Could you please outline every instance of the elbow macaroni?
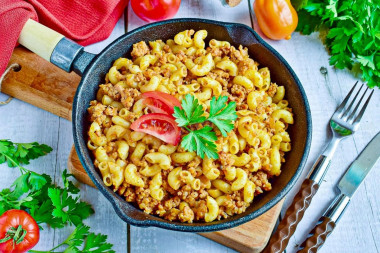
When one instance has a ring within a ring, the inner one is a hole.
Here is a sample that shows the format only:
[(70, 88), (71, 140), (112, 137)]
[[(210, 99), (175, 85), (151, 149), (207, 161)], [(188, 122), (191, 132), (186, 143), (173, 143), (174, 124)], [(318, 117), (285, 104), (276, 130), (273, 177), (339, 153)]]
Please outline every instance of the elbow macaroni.
[(161, 189), (162, 182), (162, 178), (161, 173), (157, 173), (152, 179), (150, 183), (149, 190), (150, 188), (150, 195), (155, 199), (159, 201), (161, 201), (162, 200), (164, 196), (164, 192), (162, 188)]
[(130, 164), (126, 166), (124, 173), (125, 181), (129, 184), (140, 187), (144, 187), (144, 185), (145, 185), (143, 180), (137, 173), (137, 168), (134, 164)]
[(217, 216), (219, 211), (219, 207), (216, 201), (212, 197), (208, 196), (207, 197), (207, 207), (208, 211), (205, 215), (205, 220), (206, 222), (210, 222), (216, 219)]
[(162, 153), (156, 152), (152, 153), (150, 153), (146, 154), (144, 158), (150, 163), (154, 164), (158, 164), (162, 169), (166, 170), (171, 168), (171, 161), (170, 157)]

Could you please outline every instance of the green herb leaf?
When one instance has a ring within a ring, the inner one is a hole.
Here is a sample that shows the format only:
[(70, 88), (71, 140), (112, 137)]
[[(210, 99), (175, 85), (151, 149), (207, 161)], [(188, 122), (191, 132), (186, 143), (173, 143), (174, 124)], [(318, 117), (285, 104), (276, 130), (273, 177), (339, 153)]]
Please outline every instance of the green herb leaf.
[(216, 125), (219, 129), (224, 137), (226, 137), (228, 132), (232, 131), (234, 128), (234, 124), (231, 122), (237, 119), (236, 108), (236, 102), (231, 102), (227, 105), (226, 103), (228, 99), (228, 96), (224, 96), (217, 99), (213, 97), (211, 102), (210, 103), (210, 114), (208, 120), (209, 121)]
[(206, 126), (203, 128), (198, 130), (192, 131), (187, 135), (182, 140), (181, 144), (185, 149), (190, 151), (191, 152), (196, 151), (197, 155), (201, 157), (203, 159), (205, 155), (210, 158), (216, 159), (218, 158), (217, 147), (215, 143), (217, 139), (217, 137), (215, 133), (211, 127), (210, 126)]
[(113, 245), (109, 243), (107, 243), (107, 237), (106, 235), (90, 233), (91, 234), (88, 234), (85, 246), (83, 250), (83, 252), (106, 253), (104, 252), (114, 252), (112, 249)]
[(73, 184), (73, 182), (68, 180), (69, 177), (75, 177), (71, 174), (68, 174), (66, 169), (62, 173), (62, 178), (64, 186), (70, 193), (75, 194), (79, 193), (80, 190)]
[(29, 143), (14, 143), (8, 140), (0, 140), (0, 164), (6, 162), (7, 162), (9, 167), (13, 167), (20, 166), (24, 164), (29, 164), (29, 161), (45, 155), (52, 151), (52, 148), (44, 144), (38, 144), (37, 142)]
[(38, 174), (34, 172), (29, 172), (30, 174), (28, 180), (28, 182), (32, 190), (40, 190), (47, 182), (47, 181), (43, 175)]
[[(48, 195), (52, 202), (54, 209), (52, 213), (54, 217), (56, 217), (62, 219), (63, 223), (65, 223), (69, 220), (69, 216), (67, 212), (62, 209), (67, 208), (68, 208), (69, 197), (67, 193), (67, 191), (65, 191), (59, 188), (49, 188), (48, 191)], [(74, 201), (71, 197), (70, 201)]]
[(192, 130), (186, 126), (198, 123), (202, 123), (207, 120), (214, 124), (220, 131), (223, 136), (227, 136), (227, 133), (233, 130), (234, 126), (233, 121), (237, 119), (236, 108), (236, 102), (231, 102), (227, 104), (228, 98), (226, 95), (218, 98), (214, 97), (210, 103), (210, 110), (208, 119), (204, 116), (205, 112), (203, 108), (198, 101), (193, 95), (187, 94), (181, 103), (182, 109), (178, 107), (174, 108), (174, 116), (179, 126), (185, 127), (185, 129), (189, 131), (188, 135), (184, 136), (181, 143), (182, 147), (191, 152), (195, 151), (202, 159), (206, 155), (207, 157), (217, 159), (218, 157), (217, 148), (215, 143), (217, 137), (212, 127), (208, 126), (196, 130)]
[(66, 253), (112, 253), (116, 252), (112, 250), (113, 245), (107, 242), (107, 236), (100, 234), (90, 233), (90, 228), (82, 224), (77, 226), (75, 230), (68, 236), (66, 240), (54, 248), (48, 251), (36, 251), (30, 250), (29, 252), (47, 253), (51, 253), (55, 249), (66, 244), (67, 248), (63, 251)]
[(173, 115), (176, 119), (177, 124), (178, 122), (178, 126), (187, 126), (193, 124), (199, 123), (203, 123), (206, 119), (206, 117), (202, 116), (204, 114), (204, 110), (202, 106), (201, 104), (200, 106), (198, 99), (196, 99), (193, 95), (187, 94), (186, 94), (185, 98), (181, 101), (182, 109), (178, 107), (174, 107), (174, 113)]
[(38, 224), (44, 223), (48, 224), (53, 228), (61, 228), (65, 225), (62, 221), (62, 219), (53, 216), (52, 213), (53, 208), (54, 208), (51, 200), (47, 198), (47, 200), (43, 202), (38, 205), (35, 205), (30, 208), (30, 212), (31, 216), (35, 219)]
[(32, 142), (34, 143), (14, 143), (17, 145), (17, 149), (15, 155), (15, 157), (17, 157), (21, 160), (20, 164), (29, 164), (29, 161), (37, 158), (43, 156), (52, 151), (52, 148), (44, 144), (39, 144), (36, 142)]
[(4, 204), (6, 203), (0, 202), (0, 216), (6, 211), (10, 209), (7, 209), (6, 205)]
[(291, 3), (294, 8), (298, 11), (299, 10), (305, 6), (307, 5), (308, 0), (291, 0)]
[(30, 185), (29, 187), (28, 181), (30, 174), (31, 173), (26, 173), (17, 178), (11, 186), (11, 187), (14, 186), (14, 190), (8, 194), (12, 197), (15, 199), (17, 199), (19, 198), (24, 194), (30, 190)]
[(69, 195), (67, 189), (62, 189), (58, 187), (54, 188), (48, 188), (48, 195), (52, 202), (54, 209), (52, 213), (54, 217), (62, 219), (62, 222), (65, 223), (69, 222), (77, 226), (82, 223), (82, 220), (88, 217), (94, 212), (90, 205), (84, 202), (80, 202), (78, 198), (74, 198)]
[(70, 234), (68, 238), (64, 241), (64, 244), (66, 244), (70, 247), (78, 247), (82, 245), (84, 240), (89, 232), (89, 227), (82, 224), (80, 226), (76, 227), (72, 234)]
[(310, 34), (320, 28), (320, 18), (317, 17), (312, 15), (307, 11), (304, 9), (302, 9), (298, 11), (298, 19), (299, 21), (297, 26), (296, 31), (298, 31), (305, 35), (310, 35)]
[(369, 68), (373, 70), (375, 70), (374, 55), (376, 54), (371, 54), (373, 55), (366, 56), (358, 55), (357, 58), (358, 62), (360, 62), (363, 66), (367, 66)]

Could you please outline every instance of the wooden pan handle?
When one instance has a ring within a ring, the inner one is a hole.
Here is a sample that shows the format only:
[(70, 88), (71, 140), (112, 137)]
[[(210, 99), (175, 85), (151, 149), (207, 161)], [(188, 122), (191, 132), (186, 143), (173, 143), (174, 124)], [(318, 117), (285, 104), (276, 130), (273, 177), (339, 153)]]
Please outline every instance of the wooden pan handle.
[(95, 55), (83, 52), (83, 47), (76, 43), (66, 38), (61, 34), (31, 19), (29, 19), (24, 26), (19, 37), (18, 42), (31, 51), (54, 64), (65, 71), (70, 72), (73, 70), (77, 73), (81, 75), (84, 71)]
[(306, 241), (303, 242), (300, 247), (301, 249), (297, 252), (304, 253), (316, 253), (318, 250), (324, 243), (335, 227), (336, 226), (335, 222), (330, 219), (330, 218), (323, 216), (322, 216), (317, 223), (317, 224), (314, 228), (309, 234), (309, 236)]
[(58, 43), (64, 36), (61, 34), (33, 20), (29, 19), (24, 26), (19, 37), (18, 42), (22, 45), (43, 58), (49, 62), (53, 51)]
[(316, 182), (310, 179), (305, 179), (298, 193), (294, 198), (292, 203), (288, 209), (283, 219), (280, 223), (277, 230), (272, 237), (268, 245), (263, 252), (266, 253), (280, 253), (284, 251), (288, 243), (290, 238), (294, 233), (298, 224), (301, 220), (313, 197), (318, 190), (319, 186)]

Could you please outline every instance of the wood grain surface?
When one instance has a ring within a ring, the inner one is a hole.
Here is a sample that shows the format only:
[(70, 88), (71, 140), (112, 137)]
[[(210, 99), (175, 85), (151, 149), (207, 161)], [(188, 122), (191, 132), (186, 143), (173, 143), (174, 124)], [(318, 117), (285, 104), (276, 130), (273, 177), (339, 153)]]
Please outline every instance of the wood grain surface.
[(15, 49), (11, 58), (9, 64), (16, 63), (20, 66), (20, 71), (12, 71), (8, 74), (3, 82), (1, 92), (2, 92), (45, 110), (65, 119), (71, 120), (71, 112), (72, 104), (76, 89), (81, 78), (76, 74), (74, 72), (68, 73), (52, 64), (21, 46), (20, 46)]
[[(308, 170), (318, 157), (331, 134), (328, 124), (330, 117), (357, 79), (349, 72), (332, 68), (329, 64), (329, 55), (315, 33), (307, 37), (294, 32), (290, 41), (275, 41), (265, 40), (286, 59), (297, 75), (303, 85), (310, 104), (313, 122), (313, 138), (309, 158), (301, 178), (305, 178)], [(82, 198), (93, 206), (97, 212), (84, 222), (95, 232), (108, 235), (108, 240), (114, 244), (114, 249), (117, 253), (132, 252), (140, 253), (151, 252), (163, 252), (168, 253), (189, 252), (206, 253), (213, 252), (229, 253), (233, 250), (196, 234), (190, 233), (181, 233), (155, 228), (130, 228), (115, 214), (111, 205), (96, 189), (84, 184), (80, 185)], [(20, 142), (36, 141), (53, 146), (53, 152), (45, 157), (34, 161), (26, 168), (51, 175), (57, 184), (61, 184), (61, 174), (67, 165), (67, 159), (73, 143), (71, 127), (71, 122), (14, 98), (7, 106), (0, 106), (0, 139), (7, 138)], [(353, 198), (345, 213), (319, 253), (341, 252), (348, 253), (366, 252), (380, 253), (380, 196), (376, 194), (380, 180), (380, 164), (377, 164)], [(305, 238), (336, 194), (336, 184), (349, 165), (371, 139), (380, 129), (380, 91), (376, 90), (364, 116), (359, 130), (352, 136), (346, 138), (340, 145), (322, 184), (294, 235), (290, 240), (286, 252), (289, 253), (296, 252), (298, 246)], [(219, 0), (182, 0), (181, 6), (175, 18), (188, 17), (198, 17), (251, 25), (248, 0), (244, 0), (235, 8), (222, 7)], [(129, 7), (127, 14), (121, 18), (109, 38), (104, 41), (86, 47), (86, 51), (97, 53), (114, 40), (125, 32), (125, 20), (128, 20), (127, 31), (146, 24), (137, 18)], [(73, 226), (62, 229), (52, 229), (45, 226), (41, 233), (41, 238), (35, 250), (47, 250), (61, 242), (73, 231)], [(0, 186), (9, 186), (19, 174), (16, 170), (0, 164)], [(283, 213), (302, 183), (301, 179), (288, 195), (284, 205)], [(0, 101), (6, 97), (0, 94)]]

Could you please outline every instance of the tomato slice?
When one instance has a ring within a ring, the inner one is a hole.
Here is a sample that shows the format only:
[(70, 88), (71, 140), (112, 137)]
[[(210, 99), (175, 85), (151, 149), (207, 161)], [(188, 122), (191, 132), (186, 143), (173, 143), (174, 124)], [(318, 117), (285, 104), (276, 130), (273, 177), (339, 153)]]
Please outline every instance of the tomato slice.
[(162, 113), (172, 115), (174, 112), (174, 106), (182, 107), (181, 106), (181, 104), (178, 99), (171, 95), (163, 92), (157, 91), (150, 91), (152, 92), (147, 92), (142, 94), (143, 99), (144, 97), (144, 102), (149, 108), (153, 113)]
[(181, 135), (181, 129), (180, 129), (172, 116), (166, 114), (156, 113), (151, 113), (142, 116), (131, 124), (131, 128), (135, 131), (149, 134), (167, 143), (174, 145), (178, 145)]

